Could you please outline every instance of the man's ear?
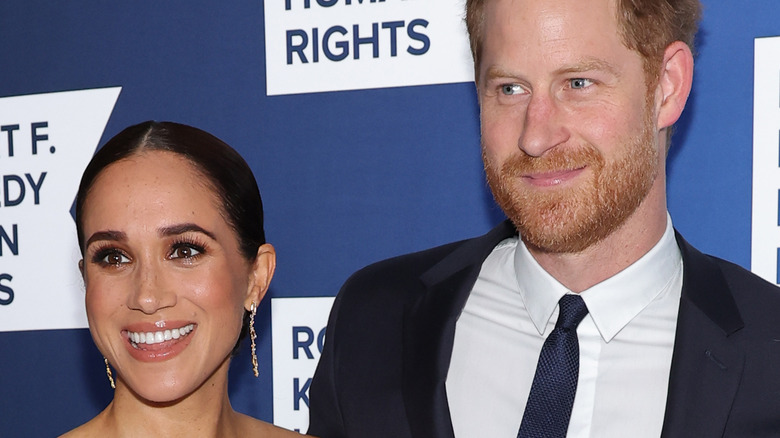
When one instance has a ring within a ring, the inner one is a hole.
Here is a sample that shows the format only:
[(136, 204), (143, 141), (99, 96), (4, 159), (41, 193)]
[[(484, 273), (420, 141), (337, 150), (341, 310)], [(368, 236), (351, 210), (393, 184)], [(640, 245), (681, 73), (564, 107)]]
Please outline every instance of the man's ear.
[(676, 41), (669, 45), (665, 50), (656, 92), (657, 124), (659, 129), (667, 128), (673, 125), (679, 118), (686, 104), (692, 86), (694, 63), (692, 53), (688, 45), (680, 41)]
[(275, 270), (276, 262), (276, 256), (274, 247), (270, 244), (265, 243), (259, 247), (250, 273), (249, 284), (245, 301), (245, 309), (249, 310), (252, 302), (257, 306), (267, 292)]
[(78, 267), (82, 277), (83, 280), (84, 278), (84, 260), (82, 259), (80, 259), (78, 263)]

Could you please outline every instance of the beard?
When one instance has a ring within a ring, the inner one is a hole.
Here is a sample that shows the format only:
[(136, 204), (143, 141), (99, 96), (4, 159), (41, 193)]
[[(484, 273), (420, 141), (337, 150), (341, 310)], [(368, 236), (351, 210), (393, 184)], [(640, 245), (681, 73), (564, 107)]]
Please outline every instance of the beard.
[[(488, 158), (483, 145), (483, 159), (488, 182), (497, 203), (517, 228), (524, 242), (538, 250), (550, 253), (579, 253), (605, 238), (621, 226), (638, 208), (649, 192), (657, 176), (658, 150), (653, 134), (652, 111), (645, 107), (642, 131), (624, 140), (611, 159), (607, 159), (594, 145), (588, 143), (573, 147), (554, 147), (539, 157), (533, 157), (520, 150), (502, 163), (494, 163)], [(577, 175), (581, 180), (566, 187), (534, 187), (520, 180), (524, 174), (576, 169), (586, 167), (590, 174)]]

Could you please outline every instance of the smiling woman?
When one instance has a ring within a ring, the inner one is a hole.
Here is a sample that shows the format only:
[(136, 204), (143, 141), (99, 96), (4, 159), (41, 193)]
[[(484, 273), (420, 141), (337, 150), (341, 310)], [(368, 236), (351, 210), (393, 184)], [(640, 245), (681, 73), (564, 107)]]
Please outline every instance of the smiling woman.
[(79, 265), (85, 283), (87, 316), (93, 340), (105, 358), (108, 378), (115, 391), (113, 400), (101, 414), (65, 436), (260, 436), (279, 437), (300, 435), (235, 412), (229, 404), (227, 378), (231, 357), (248, 330), (251, 334), (254, 360), (254, 330), (251, 324), (257, 305), (266, 293), (275, 268), (275, 249), (264, 240), (262, 200), (250, 168), (234, 149), (212, 135), (195, 128), (168, 122), (148, 122), (126, 128), (99, 150), (86, 169), (77, 195), (76, 216), (79, 243), (83, 258)]

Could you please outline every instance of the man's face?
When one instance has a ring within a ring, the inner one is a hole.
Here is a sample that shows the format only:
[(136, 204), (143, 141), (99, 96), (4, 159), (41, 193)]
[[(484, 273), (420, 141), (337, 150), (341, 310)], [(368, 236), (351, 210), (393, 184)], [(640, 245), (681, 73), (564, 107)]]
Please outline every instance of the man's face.
[(482, 54), (477, 85), (481, 109), (483, 156), (489, 183), (498, 203), (518, 228), (525, 242), (538, 250), (556, 253), (574, 253), (583, 251), (622, 225), (636, 210), (656, 182), (656, 176), (663, 172), (663, 154), (659, 152), (652, 94), (648, 94), (641, 56), (624, 46), (619, 35), (614, 0), (491, 0), (486, 3)]

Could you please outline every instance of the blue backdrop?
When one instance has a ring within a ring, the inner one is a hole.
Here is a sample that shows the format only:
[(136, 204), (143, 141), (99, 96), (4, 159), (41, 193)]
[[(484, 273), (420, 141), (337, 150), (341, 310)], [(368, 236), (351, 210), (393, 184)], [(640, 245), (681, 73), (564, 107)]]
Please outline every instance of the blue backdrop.
[[(334, 295), (349, 274), (372, 261), (483, 233), (503, 218), (486, 187), (480, 161), (478, 111), (472, 83), (466, 83), (266, 97), (263, 1), (137, 1), (129, 2), (6, 0), (0, 2), (0, 97), (117, 86), (122, 90), (100, 144), (128, 125), (149, 119), (181, 121), (208, 130), (238, 149), (254, 169), (265, 202), (267, 238), (278, 250), (278, 269), (270, 294), (277, 297)], [(775, 0), (741, 2), (706, 0), (693, 93), (674, 139), (669, 165), (669, 207), (675, 226), (698, 248), (750, 268), (753, 80), (753, 38), (780, 35), (780, 11)], [(54, 436), (87, 421), (106, 405), (111, 395), (101, 359), (86, 329), (0, 333), (0, 436)], [(231, 373), (231, 397), (235, 409), (271, 421), (270, 307), (266, 299), (259, 318), (261, 377), (253, 379), (247, 350), (234, 360)]]

